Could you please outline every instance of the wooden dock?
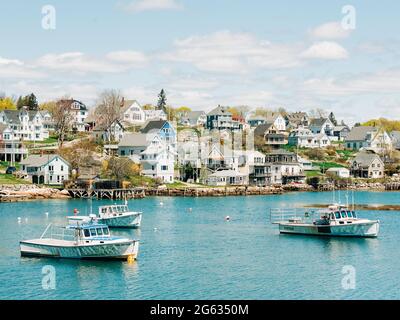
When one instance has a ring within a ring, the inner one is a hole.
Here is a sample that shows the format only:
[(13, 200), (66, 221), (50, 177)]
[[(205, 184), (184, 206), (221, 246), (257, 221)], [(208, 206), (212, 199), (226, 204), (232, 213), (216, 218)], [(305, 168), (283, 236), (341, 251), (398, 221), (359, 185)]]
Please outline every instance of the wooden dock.
[(145, 198), (145, 190), (141, 188), (132, 188), (130, 189), (67, 189), (67, 190), (72, 198), (95, 199), (109, 199), (114, 200), (121, 199), (130, 199)]

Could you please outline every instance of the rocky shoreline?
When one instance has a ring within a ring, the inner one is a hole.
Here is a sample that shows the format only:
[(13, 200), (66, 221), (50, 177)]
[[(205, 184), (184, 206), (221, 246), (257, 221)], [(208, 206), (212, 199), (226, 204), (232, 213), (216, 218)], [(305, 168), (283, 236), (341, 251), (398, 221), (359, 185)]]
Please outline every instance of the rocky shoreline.
[(6, 202), (29, 201), (33, 200), (56, 199), (67, 199), (71, 198), (67, 190), (61, 190), (42, 186), (17, 184), (18, 185), (0, 185), (0, 202)]
[[(333, 190), (333, 185), (324, 185), (316, 188), (307, 184), (288, 184), (290, 185), (261, 187), (251, 186), (215, 187), (184, 187), (170, 188), (163, 186), (156, 188), (144, 188), (139, 198), (150, 196), (190, 197), (215, 197), (238, 196), (272, 195), (277, 194), (281, 194), (289, 192), (317, 192)], [(72, 198), (70, 194), (67, 190), (61, 190), (42, 186), (32, 185), (22, 185), (0, 185), (0, 202), (10, 202), (55, 199), (68, 199)], [(400, 190), (400, 185), (377, 183), (359, 183), (349, 186), (335, 186), (335, 189), (345, 190), (370, 191), (389, 191)]]

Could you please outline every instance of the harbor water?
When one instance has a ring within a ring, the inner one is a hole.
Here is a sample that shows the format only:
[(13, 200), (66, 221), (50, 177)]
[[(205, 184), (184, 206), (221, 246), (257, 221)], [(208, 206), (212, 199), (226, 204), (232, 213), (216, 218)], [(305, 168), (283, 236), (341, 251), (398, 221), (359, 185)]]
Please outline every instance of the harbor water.
[[(82, 215), (90, 213), (90, 207), (95, 214), (99, 205), (113, 204), (111, 201), (66, 200), (8, 203), (0, 203), (0, 299), (347, 299), (400, 299), (400, 211), (358, 211), (360, 217), (381, 220), (380, 236), (375, 239), (330, 238), (286, 235), (279, 235), (277, 226), (269, 223), (269, 208), (300, 207), (307, 204), (328, 204), (332, 202), (332, 193), (290, 193), (282, 195), (209, 198), (153, 197), (129, 201), (130, 210), (143, 211), (142, 228), (135, 230), (112, 230), (113, 234), (140, 239), (139, 258), (134, 262), (20, 258), (19, 240), (38, 238), (49, 223), (65, 226), (67, 217), (76, 207)], [(399, 204), (400, 192), (356, 192), (354, 198), (358, 204)], [(50, 269), (54, 276), (52, 285), (47, 285), (46, 271)], [(352, 286), (346, 286), (346, 279), (351, 269)]]

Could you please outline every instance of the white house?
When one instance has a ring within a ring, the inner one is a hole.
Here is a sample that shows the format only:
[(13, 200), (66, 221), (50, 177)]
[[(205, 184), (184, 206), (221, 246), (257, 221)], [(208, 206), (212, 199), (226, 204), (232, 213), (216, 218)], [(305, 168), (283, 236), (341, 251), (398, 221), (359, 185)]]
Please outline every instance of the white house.
[(268, 112), (266, 115), (266, 122), (269, 123), (273, 123), (276, 128), (280, 131), (285, 131), (286, 129), (286, 121), (282, 114), (278, 112)]
[(167, 114), (162, 110), (155, 109), (152, 109), (148, 110), (144, 110), (146, 121), (151, 120), (167, 120)]
[(60, 156), (56, 154), (50, 155), (29, 155), (26, 159), (22, 160), (20, 164), (22, 173), (28, 175), (32, 183), (37, 184), (62, 185), (64, 181), (69, 179), (70, 165), (67, 161)]
[(372, 151), (364, 151), (359, 152), (353, 160), (351, 161), (350, 166), (351, 173), (354, 177), (359, 178), (384, 178), (384, 170), (385, 166), (379, 155)]
[(300, 127), (297, 129), (295, 129), (290, 132), (288, 140), (289, 145), (293, 145), (302, 148), (323, 148), (331, 145), (330, 138), (323, 132), (317, 133), (319, 134), (314, 134), (311, 130), (307, 128)]
[(350, 176), (350, 170), (346, 168), (335, 167), (333, 168), (329, 168), (326, 172), (327, 175), (331, 175), (340, 178), (349, 178)]
[(149, 133), (126, 133), (118, 145), (118, 154), (129, 158), (136, 163), (140, 163), (142, 166), (142, 174), (146, 176), (159, 179), (165, 183), (174, 183), (174, 170), (175, 150), (171, 144), (167, 144), (160, 136), (159, 134)]
[(124, 100), (123, 103), (121, 110), (120, 119), (123, 122), (133, 125), (137, 125), (144, 124), (146, 120), (146, 116), (145, 112), (140, 104), (135, 100)]
[(22, 142), (19, 138), (16, 138), (14, 132), (9, 126), (4, 124), (0, 124), (0, 161), (9, 161), (12, 163), (18, 162), (22, 160), (22, 158), (28, 154), (28, 150), (24, 146)]
[(79, 132), (83, 132), (86, 131), (86, 119), (88, 115), (88, 109), (85, 104), (84, 104), (80, 101), (72, 99), (68, 100), (70, 104), (70, 109), (73, 116), (72, 126), (73, 130), (75, 130)]
[(44, 128), (43, 121), (43, 117), (40, 111), (29, 111), (27, 107), (24, 107), (20, 110), (6, 110), (0, 111), (0, 123), (8, 125), (10, 129), (12, 129), (14, 133), (14, 138), (19, 138), (20, 140), (33, 141), (42, 141), (49, 137), (49, 131)]
[(313, 118), (315, 119), (311, 119), (309, 126), (309, 127), (313, 134), (317, 134), (324, 133), (329, 137), (333, 137), (334, 124), (333, 124), (329, 118)]
[(246, 185), (246, 175), (233, 170), (219, 170), (211, 174), (207, 177), (206, 183), (211, 186), (219, 186), (240, 185)]

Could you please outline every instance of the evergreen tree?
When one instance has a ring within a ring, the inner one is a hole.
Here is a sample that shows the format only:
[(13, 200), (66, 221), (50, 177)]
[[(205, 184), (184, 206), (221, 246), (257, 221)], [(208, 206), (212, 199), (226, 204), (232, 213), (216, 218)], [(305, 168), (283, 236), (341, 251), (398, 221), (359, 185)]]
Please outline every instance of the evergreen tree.
[(329, 120), (331, 121), (334, 126), (337, 126), (337, 122), (335, 117), (332, 111), (329, 116)]
[(17, 109), (20, 110), (25, 104), (24, 98), (21, 96), (20, 95), (17, 101)]
[(40, 108), (39, 107), (36, 96), (32, 93), (30, 95), (26, 97), (27, 101), (27, 105), (29, 110), (36, 111)]
[(166, 96), (164, 89), (163, 88), (158, 96), (159, 100), (158, 98), (157, 108), (158, 110), (162, 110), (166, 113), (167, 113), (166, 106), (167, 99)]

